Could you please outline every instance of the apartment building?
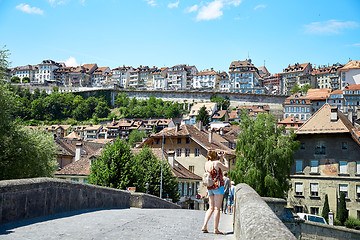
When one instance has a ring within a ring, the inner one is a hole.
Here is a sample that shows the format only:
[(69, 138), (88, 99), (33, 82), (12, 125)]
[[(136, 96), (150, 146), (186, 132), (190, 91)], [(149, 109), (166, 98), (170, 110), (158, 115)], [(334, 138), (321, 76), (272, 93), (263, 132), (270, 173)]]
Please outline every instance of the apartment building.
[(230, 91), (234, 92), (249, 93), (262, 93), (265, 91), (261, 88), (259, 80), (260, 76), (259, 74), (259, 70), (252, 64), (251, 59), (247, 59), (244, 61), (233, 61), (230, 65), (229, 69), (230, 83)]
[[(353, 115), (357, 116), (357, 109), (359, 108), (360, 104), (360, 85), (348, 85), (344, 87), (343, 92), (343, 112), (346, 113), (352, 112)], [(358, 116), (356, 117), (360, 117), (360, 116)]]
[(341, 68), (338, 69), (337, 73), (340, 77), (341, 90), (345, 88), (345, 86), (350, 85), (360, 84), (360, 61), (349, 61), (346, 65)]
[(192, 86), (192, 80), (194, 75), (198, 73), (198, 71), (196, 67), (183, 64), (182, 65), (178, 65), (171, 67), (168, 70), (167, 83), (168, 87), (166, 88), (175, 90), (180, 89), (190, 89)]
[(150, 77), (151, 80), (152, 78), (152, 88), (156, 90), (163, 90), (168, 88), (167, 76), (168, 68), (166, 67), (163, 68), (154, 70), (151, 74)]
[(304, 85), (308, 84), (314, 87), (316, 87), (314, 82), (312, 82), (311, 74), (312, 72), (312, 67), (310, 63), (305, 63), (301, 64), (297, 63), (293, 65), (289, 65), (288, 67), (284, 69), (282, 73), (279, 73), (280, 78), (281, 76), (283, 86), (282, 87), (282, 94), (288, 95), (293, 86), (296, 84), (300, 87)]
[(117, 67), (119, 68), (112, 69), (111, 74), (111, 84), (119, 86), (120, 88), (124, 88), (128, 87), (129, 82), (130, 78), (130, 71), (133, 71), (133, 69), (131, 66), (127, 66), (123, 65), (122, 67)]
[(107, 84), (111, 83), (106, 81), (108, 80), (108, 77), (111, 72), (110, 68), (108, 67), (97, 67), (93, 72), (91, 76), (91, 85), (96, 87), (100, 87), (106, 85), (106, 83), (109, 83)]
[(328, 103), (332, 106), (335, 106), (340, 110), (344, 112), (344, 103), (343, 90), (336, 90), (332, 91), (329, 97)]
[(279, 74), (278, 73), (273, 75), (267, 76), (265, 76), (261, 78), (262, 84), (266, 90), (266, 93), (271, 94), (281, 94), (282, 92), (282, 80)]
[(294, 117), (301, 120), (301, 121), (305, 121), (309, 119), (312, 114), (312, 104), (310, 99), (305, 95), (301, 93), (297, 93), (292, 95), (285, 100), (283, 105), (284, 109), (284, 116), (283, 118), (285, 119), (289, 117)]
[(223, 92), (229, 92), (230, 90), (230, 84), (229, 75), (225, 72), (220, 72), (219, 85), (219, 90)]
[(219, 87), (220, 73), (213, 70), (215, 69), (211, 68), (210, 70), (207, 69), (199, 72), (193, 76), (192, 88), (196, 89), (200, 89), (204, 90), (206, 89), (210, 89), (214, 90), (215, 89), (219, 89)]
[(344, 192), (346, 196), (346, 204), (350, 216), (360, 219), (360, 161), (358, 156), (360, 155), (360, 144), (358, 132), (344, 115), (344, 114), (335, 107), (325, 104), (305, 123), (296, 131), (297, 139), (301, 143), (301, 147), (294, 155), (294, 163), (291, 168), (290, 178), (291, 188), (288, 193), (288, 206), (293, 208), (297, 212), (302, 212), (320, 215), (324, 204), (325, 194), (327, 194), (331, 211), (337, 214), (337, 206), (341, 192)]
[(217, 103), (210, 102), (212, 103), (199, 103), (192, 106), (190, 110), (189, 116), (190, 118), (188, 123), (187, 121), (187, 124), (194, 125), (196, 122), (196, 117), (198, 116), (199, 112), (202, 107), (205, 107), (208, 114), (210, 118), (214, 115), (213, 114), (217, 111)]
[(93, 72), (98, 68), (97, 64), (84, 64), (84, 65), (73, 68), (68, 74), (68, 79), (67, 77), (68, 82), (64, 82), (65, 86), (69, 86), (82, 87), (91, 86), (91, 80)]
[(312, 74), (316, 81), (316, 87), (319, 88), (330, 88), (334, 90), (339, 89), (340, 85), (340, 78), (338, 74), (337, 76), (337, 70), (343, 66), (338, 63), (331, 66), (323, 66), (316, 68), (313, 69)]

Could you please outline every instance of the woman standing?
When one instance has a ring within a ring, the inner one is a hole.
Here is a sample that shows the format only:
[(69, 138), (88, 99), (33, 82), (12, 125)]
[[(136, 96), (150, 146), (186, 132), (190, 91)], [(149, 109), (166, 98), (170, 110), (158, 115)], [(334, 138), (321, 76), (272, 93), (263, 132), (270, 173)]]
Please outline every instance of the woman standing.
[[(215, 150), (209, 150), (207, 154), (207, 160), (208, 160), (205, 164), (205, 171), (210, 173), (214, 181), (214, 186), (208, 187), (209, 203), (209, 208), (206, 213), (202, 230), (204, 233), (208, 233), (207, 226), (208, 222), (211, 216), (214, 211), (214, 234), (224, 234), (218, 230), (220, 215), (220, 210), (224, 194), (224, 185), (222, 169), (226, 171), (229, 169), (228, 161), (224, 158), (223, 158), (224, 154), (223, 153), (218, 155)], [(218, 159), (224, 159), (224, 164)]]

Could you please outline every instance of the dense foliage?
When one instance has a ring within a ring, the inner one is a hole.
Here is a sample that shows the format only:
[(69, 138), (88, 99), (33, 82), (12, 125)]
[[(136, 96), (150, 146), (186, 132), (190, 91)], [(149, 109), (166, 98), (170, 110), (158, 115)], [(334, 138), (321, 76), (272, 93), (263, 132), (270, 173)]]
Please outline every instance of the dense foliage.
[(217, 96), (216, 94), (215, 94), (211, 96), (210, 99), (211, 102), (216, 102), (217, 104), (217, 108), (220, 110), (228, 110), (229, 106), (230, 106), (230, 102), (229, 97), (226, 96), (225, 98)]
[(16, 104), (16, 98), (12, 92), (10, 91), (8, 86), (0, 83), (0, 167), (0, 180), (20, 178), (43, 177), (51, 177), (57, 168), (57, 163), (55, 158), (56, 146), (52, 136), (44, 133), (39, 130), (29, 130), (18, 123), (14, 117), (15, 116), (14, 112)]
[(148, 135), (143, 131), (139, 131), (136, 129), (130, 132), (128, 140), (131, 147), (135, 147), (135, 146), (137, 142), (141, 142), (143, 138), (144, 137)]
[(198, 114), (196, 118), (196, 122), (201, 121), (203, 125), (203, 126), (207, 126), (210, 122), (210, 117), (206, 110), (206, 107), (204, 106), (202, 107), (201, 107)]
[[(138, 192), (146, 192), (146, 183), (149, 183), (148, 193), (154, 195), (159, 196), (160, 188), (161, 162), (157, 159), (149, 148), (145, 147), (139, 153), (135, 155), (132, 154), (129, 146), (123, 141), (117, 138), (114, 143), (106, 147), (103, 151), (101, 157), (92, 162), (91, 169), (88, 183), (120, 189), (124, 189), (135, 186)], [(167, 195), (175, 201), (179, 199), (177, 191), (177, 180), (173, 176), (168, 164), (165, 163), (163, 170), (163, 196)]]
[(130, 99), (125, 93), (122, 93), (117, 95), (115, 102), (116, 105), (119, 109), (120, 114), (122, 118), (157, 118), (161, 117), (172, 118), (179, 117), (185, 112), (184, 108), (184, 104), (180, 104), (175, 102), (167, 101), (163, 101), (162, 99), (158, 99), (151, 95), (150, 95), (149, 99), (143, 100), (139, 100), (135, 98)]
[(340, 198), (338, 204), (337, 214), (336, 218), (340, 221), (341, 225), (345, 225), (344, 224), (348, 217), (348, 211), (346, 207), (346, 197), (344, 192), (341, 192), (340, 194)]
[(293, 161), (293, 154), (300, 146), (299, 142), (294, 140), (296, 135), (292, 132), (285, 134), (284, 126), (277, 127), (276, 121), (271, 114), (259, 114), (255, 119), (250, 117), (244, 110), (241, 115), (242, 120), (240, 125), (241, 131), (238, 137), (236, 148), (236, 155), (237, 159), (235, 169), (230, 174), (231, 178), (237, 183), (243, 182), (248, 184), (262, 196), (283, 198), (289, 189), (290, 168)]
[(321, 216), (325, 218), (324, 219), (328, 222), (328, 214), (330, 211), (328, 199), (328, 195), (326, 193), (325, 198), (325, 199), (322, 212)]
[(39, 89), (35, 89), (33, 94), (27, 89), (23, 89), (19, 87), (11, 87), (10, 89), (14, 94), (15, 98), (14, 111), (13, 110), (14, 117), (17, 117), (25, 121), (29, 120), (50, 121), (61, 121), (69, 118), (73, 118), (78, 121), (88, 120), (92, 118), (104, 118), (109, 116), (110, 109), (106, 101), (101, 97), (90, 97), (85, 99), (81, 96), (70, 93), (62, 93), (55, 91), (51, 94), (47, 94), (44, 90), (41, 93)]

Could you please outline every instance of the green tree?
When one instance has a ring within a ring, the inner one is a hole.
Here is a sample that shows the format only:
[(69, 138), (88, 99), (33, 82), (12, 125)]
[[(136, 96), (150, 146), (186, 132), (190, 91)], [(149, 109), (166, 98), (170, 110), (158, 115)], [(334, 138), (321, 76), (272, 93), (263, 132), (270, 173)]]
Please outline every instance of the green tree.
[(0, 180), (19, 178), (44, 177), (51, 177), (56, 169), (58, 165), (55, 158), (55, 155), (57, 148), (52, 136), (39, 131), (28, 130), (17, 123), (13, 117), (14, 106), (16, 101), (15, 96), (6, 86), (1, 84), (0, 87), (0, 130), (2, 134), (0, 136)]
[(137, 167), (133, 163), (133, 157), (129, 146), (123, 141), (118, 138), (112, 144), (106, 146), (102, 152), (101, 157), (96, 159), (91, 165), (91, 168), (89, 178), (89, 183), (102, 186), (115, 188), (120, 189), (125, 189), (131, 185), (133, 185), (133, 171), (137, 170), (133, 168)]
[(246, 183), (254, 189), (262, 196), (283, 198), (289, 189), (289, 184), (290, 168), (293, 162), (293, 154), (300, 146), (299, 142), (295, 140), (296, 135), (292, 132), (286, 135), (284, 126), (277, 128), (277, 122), (271, 114), (260, 114), (254, 119), (249, 116), (244, 110), (241, 115), (242, 120), (240, 125), (241, 133), (239, 134), (236, 146), (236, 154), (237, 160), (235, 168), (230, 174), (231, 178), (237, 183)]
[(96, 107), (95, 108), (94, 115), (92, 116), (95, 116), (99, 118), (103, 118), (107, 117), (110, 112), (111, 112), (110, 109), (107, 104), (106, 101), (99, 101)]
[(340, 194), (340, 198), (338, 204), (337, 214), (337, 218), (341, 223), (343, 226), (348, 217), (348, 211), (346, 207), (346, 196), (344, 192), (341, 192)]
[(328, 214), (330, 210), (328, 200), (328, 196), (326, 193), (324, 203), (322, 211), (322, 214), (321, 214), (324, 219), (328, 222)]
[(293, 94), (297, 93), (301, 91), (301, 88), (297, 85), (299, 84), (294, 84), (290, 91), (291, 94)]
[(22, 83), (29, 83), (30, 82), (30, 78), (29, 77), (25, 77), (22, 79)]
[(230, 106), (230, 102), (229, 97), (226, 96), (225, 98), (217, 96), (216, 94), (215, 94), (211, 96), (210, 99), (211, 102), (216, 102), (217, 104), (217, 108), (221, 110), (228, 110), (229, 106)]
[[(148, 193), (156, 196), (160, 196), (161, 169), (161, 160), (157, 158), (149, 147), (145, 146), (139, 153), (135, 155), (134, 159), (134, 163), (137, 167), (136, 168), (136, 183), (133, 185), (137, 187), (137, 191), (146, 192), (146, 183), (149, 183)], [(173, 176), (171, 168), (165, 159), (163, 159), (163, 191), (162, 196), (166, 197), (168, 195), (176, 203), (179, 199), (179, 194), (177, 190), (178, 184), (177, 179)]]
[(210, 122), (210, 117), (207, 112), (205, 106), (204, 106), (202, 107), (201, 107), (198, 114), (196, 118), (196, 122), (201, 121), (203, 125), (203, 126), (207, 126)]
[(143, 137), (145, 137), (147, 134), (146, 133), (142, 131), (139, 131), (136, 129), (130, 132), (128, 141), (130, 146), (133, 147), (135, 146), (136, 142), (141, 142)]
[(8, 49), (7, 50), (5, 45), (1, 51), (0, 49), (0, 80), (5, 80), (5, 79), (7, 76), (7, 70), (10, 64), (9, 60), (10, 53)]
[(21, 80), (20, 79), (18, 76), (14, 76), (11, 78), (11, 82), (14, 83), (20, 83)]
[(313, 88), (314, 87), (308, 84), (305, 84), (305, 85), (301, 87), (301, 92), (306, 94), (308, 91), (308, 90)]
[(130, 100), (127, 94), (123, 93), (121, 93), (117, 95), (115, 100), (115, 104), (119, 107), (124, 107), (128, 106), (128, 105), (130, 101)]

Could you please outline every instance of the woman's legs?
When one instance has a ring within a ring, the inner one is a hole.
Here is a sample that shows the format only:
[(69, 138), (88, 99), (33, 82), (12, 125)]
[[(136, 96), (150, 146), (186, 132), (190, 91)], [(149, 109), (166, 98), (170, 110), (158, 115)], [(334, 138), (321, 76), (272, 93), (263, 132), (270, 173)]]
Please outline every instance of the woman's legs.
[(220, 209), (222, 204), (223, 196), (225, 195), (214, 195), (214, 227), (214, 231), (215, 233), (219, 233), (220, 231), (218, 229), (220, 217)]
[(207, 226), (209, 219), (210, 221), (211, 216), (214, 211), (214, 195), (209, 195), (209, 208), (206, 212), (205, 218), (204, 220), (204, 224), (202, 228), (202, 230), (207, 230)]

